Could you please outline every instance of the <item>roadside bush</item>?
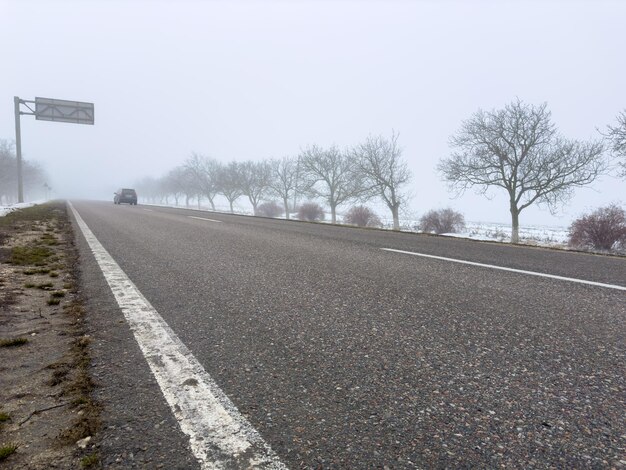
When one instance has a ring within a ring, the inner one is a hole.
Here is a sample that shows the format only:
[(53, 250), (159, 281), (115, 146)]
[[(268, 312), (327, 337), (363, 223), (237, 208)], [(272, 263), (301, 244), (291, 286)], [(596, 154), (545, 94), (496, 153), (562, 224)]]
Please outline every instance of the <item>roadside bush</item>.
[(381, 222), (379, 218), (372, 210), (365, 206), (355, 206), (350, 209), (344, 216), (344, 222), (350, 224), (356, 225), (360, 227), (381, 227)]
[(281, 206), (274, 201), (270, 201), (260, 204), (257, 208), (256, 215), (268, 217), (277, 217), (283, 214), (284, 210)]
[(582, 248), (590, 248), (600, 250), (616, 250), (626, 248), (626, 215), (625, 210), (613, 204), (607, 207), (600, 208), (588, 215), (584, 215), (572, 223), (569, 230), (569, 245), (573, 247)]
[(465, 227), (465, 223), (464, 216), (460, 213), (448, 208), (447, 209), (431, 210), (421, 217), (419, 225), (421, 231), (426, 232), (433, 232), (437, 234), (448, 233), (456, 233), (462, 231)]
[(301, 220), (313, 221), (324, 220), (324, 212), (322, 208), (319, 204), (312, 202), (308, 202), (301, 205), (298, 210), (298, 218)]

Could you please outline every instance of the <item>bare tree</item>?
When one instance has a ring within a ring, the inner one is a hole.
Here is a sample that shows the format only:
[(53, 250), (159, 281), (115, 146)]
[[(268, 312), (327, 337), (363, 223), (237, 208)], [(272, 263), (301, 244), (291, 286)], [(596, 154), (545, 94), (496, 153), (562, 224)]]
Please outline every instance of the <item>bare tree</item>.
[(10, 204), (17, 194), (17, 165), (14, 150), (14, 144), (8, 140), (0, 139), (0, 203)]
[(152, 177), (145, 177), (135, 183), (135, 188), (137, 189), (138, 195), (143, 200), (151, 203), (155, 203), (158, 197), (162, 196), (161, 192), (162, 193), (159, 180)]
[(353, 150), (355, 158), (358, 163), (360, 172), (364, 175), (365, 183), (374, 195), (382, 199), (392, 213), (394, 230), (400, 230), (399, 215), (400, 206), (407, 201), (408, 195), (404, 189), (411, 179), (411, 174), (406, 162), (402, 160), (402, 150), (397, 143), (399, 134), (392, 132), (391, 138), (387, 139), (382, 136), (369, 136), (364, 143), (357, 145)]
[(331, 208), (331, 222), (336, 224), (336, 210), (338, 206), (351, 200), (355, 200), (364, 197), (367, 192), (361, 175), (358, 171), (358, 166), (354, 158), (348, 152), (341, 152), (335, 145), (325, 150), (313, 144), (301, 153), (301, 165), (306, 187), (306, 192), (313, 197), (323, 198)]
[(164, 188), (167, 193), (174, 196), (176, 205), (179, 203), (179, 199), (181, 195), (185, 197), (185, 206), (190, 207), (190, 200), (197, 199), (198, 205), (199, 207), (202, 193), (194, 172), (186, 164), (175, 167), (164, 177)]
[(163, 188), (166, 194), (174, 197), (176, 206), (178, 206), (180, 196), (185, 194), (187, 189), (186, 186), (188, 182), (188, 176), (184, 167), (178, 166), (169, 171), (163, 180)]
[(239, 164), (239, 173), (241, 189), (243, 195), (247, 196), (253, 208), (254, 214), (256, 215), (258, 206), (268, 189), (271, 177), (271, 170), (268, 162), (263, 161), (259, 162), (247, 161)]
[(23, 161), (23, 174), (24, 190), (28, 195), (31, 200), (43, 196), (45, 192), (44, 189), (44, 184), (47, 184), (48, 177), (42, 167), (37, 162), (27, 161)]
[(193, 185), (198, 195), (204, 196), (208, 199), (213, 211), (215, 211), (214, 199), (219, 191), (218, 182), (220, 164), (215, 160), (196, 153), (194, 153), (185, 161), (185, 167), (189, 171), (193, 181)]
[(230, 213), (234, 212), (234, 201), (243, 195), (241, 180), (241, 174), (240, 165), (236, 162), (231, 162), (228, 164), (220, 167), (218, 174), (218, 184), (219, 192), (225, 196), (229, 203), (230, 207)]
[[(17, 162), (14, 150), (14, 143), (11, 141), (0, 139), (0, 203), (4, 202), (8, 204), (16, 202), (17, 190)], [(44, 195), (46, 191), (44, 184), (47, 184), (48, 177), (43, 169), (35, 162), (23, 160), (22, 167), (24, 190), (25, 195), (29, 199), (34, 199)]]
[(574, 188), (589, 184), (608, 169), (607, 162), (603, 155), (603, 145), (599, 142), (582, 142), (565, 139), (559, 136), (545, 104), (539, 106), (527, 105), (517, 99), (503, 109), (486, 112), (480, 110), (462, 124), (461, 128), (450, 140), (451, 147), (458, 149), (451, 157), (441, 161), (438, 168), (444, 179), (461, 192), (470, 187), (476, 187), (483, 195), (491, 187), (502, 187), (509, 195), (509, 208), (512, 220), (512, 243), (519, 243), (519, 216), (521, 211), (534, 203), (546, 204), (552, 212), (570, 198)]
[(611, 152), (618, 159), (619, 171), (619, 175), (626, 178), (626, 108), (617, 117), (617, 125), (613, 126), (607, 126), (607, 133), (603, 135), (607, 138)]
[(285, 157), (279, 160), (273, 160), (270, 162), (271, 170), (271, 176), (269, 182), (269, 191), (279, 198), (283, 201), (286, 219), (289, 219), (289, 202), (294, 195), (298, 188), (298, 164), (297, 159), (290, 157)]

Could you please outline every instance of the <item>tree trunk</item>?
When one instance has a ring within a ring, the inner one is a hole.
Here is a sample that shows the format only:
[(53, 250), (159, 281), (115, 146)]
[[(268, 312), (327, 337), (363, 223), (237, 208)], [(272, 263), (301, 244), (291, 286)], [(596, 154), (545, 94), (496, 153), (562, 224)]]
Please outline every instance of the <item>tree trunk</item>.
[(285, 211), (285, 216), (286, 220), (289, 220), (290, 216), (289, 211), (289, 203), (288, 198), (285, 198), (283, 199)]
[(201, 199), (199, 195), (197, 198), (197, 205), (198, 209), (201, 209)]
[(331, 205), (331, 222), (334, 224), (336, 224), (336, 207), (335, 205)]
[(186, 197), (185, 206), (188, 207), (189, 207), (189, 201), (190, 197), (188, 195), (184, 196)]
[(178, 206), (179, 200), (178, 196), (175, 195), (174, 197), (175, 199), (175, 205)]
[(233, 201), (231, 200), (229, 200), (230, 210), (231, 213), (234, 213)]
[(215, 208), (215, 207), (214, 203), (213, 198), (207, 196), (208, 199), (210, 203), (212, 210), (213, 211), (217, 210)]
[(393, 230), (398, 231), (400, 230), (399, 217), (399, 208), (398, 204), (391, 207), (391, 209), (393, 220)]
[(512, 218), (512, 226), (511, 243), (515, 244), (519, 243), (519, 211), (516, 206), (512, 202), (510, 209), (511, 214)]

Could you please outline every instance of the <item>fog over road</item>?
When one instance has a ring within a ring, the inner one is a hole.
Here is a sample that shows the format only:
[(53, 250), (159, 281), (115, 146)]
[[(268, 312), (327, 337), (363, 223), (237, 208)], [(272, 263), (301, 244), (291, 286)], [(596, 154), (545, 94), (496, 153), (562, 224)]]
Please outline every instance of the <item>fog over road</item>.
[[(73, 206), (109, 254), (287, 467), (390, 468), (478, 466), (482, 467), (587, 466), (619, 465), (625, 451), (626, 370), (625, 365), (626, 291), (383, 250), (387, 248), (626, 287), (626, 260), (621, 258), (399, 233), (148, 206), (118, 206), (113, 203), (74, 201)], [(77, 240), (81, 252), (82, 290), (88, 300), (98, 397), (105, 407), (101, 447), (104, 465), (131, 467), (133, 462), (163, 462), (166, 468), (193, 468), (194, 459), (89, 249), (77, 227)]]

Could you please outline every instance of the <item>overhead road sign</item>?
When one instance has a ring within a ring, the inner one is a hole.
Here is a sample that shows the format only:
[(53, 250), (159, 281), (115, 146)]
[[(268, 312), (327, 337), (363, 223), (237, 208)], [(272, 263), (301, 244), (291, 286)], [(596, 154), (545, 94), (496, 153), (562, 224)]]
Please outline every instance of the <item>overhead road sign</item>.
[[(23, 195), (22, 159), (21, 152), (21, 132), (20, 119), (21, 115), (33, 115), (38, 120), (52, 121), (61, 122), (94, 125), (94, 104), (92, 103), (54, 99), (36, 97), (34, 101), (21, 99), (15, 95), (14, 100), (15, 123), (16, 133), (16, 153), (18, 185), (18, 202), (24, 202)], [(29, 112), (21, 110), (21, 106), (24, 106)]]
[(35, 119), (41, 120), (94, 125), (94, 104), (92, 103), (64, 100), (35, 97)]

